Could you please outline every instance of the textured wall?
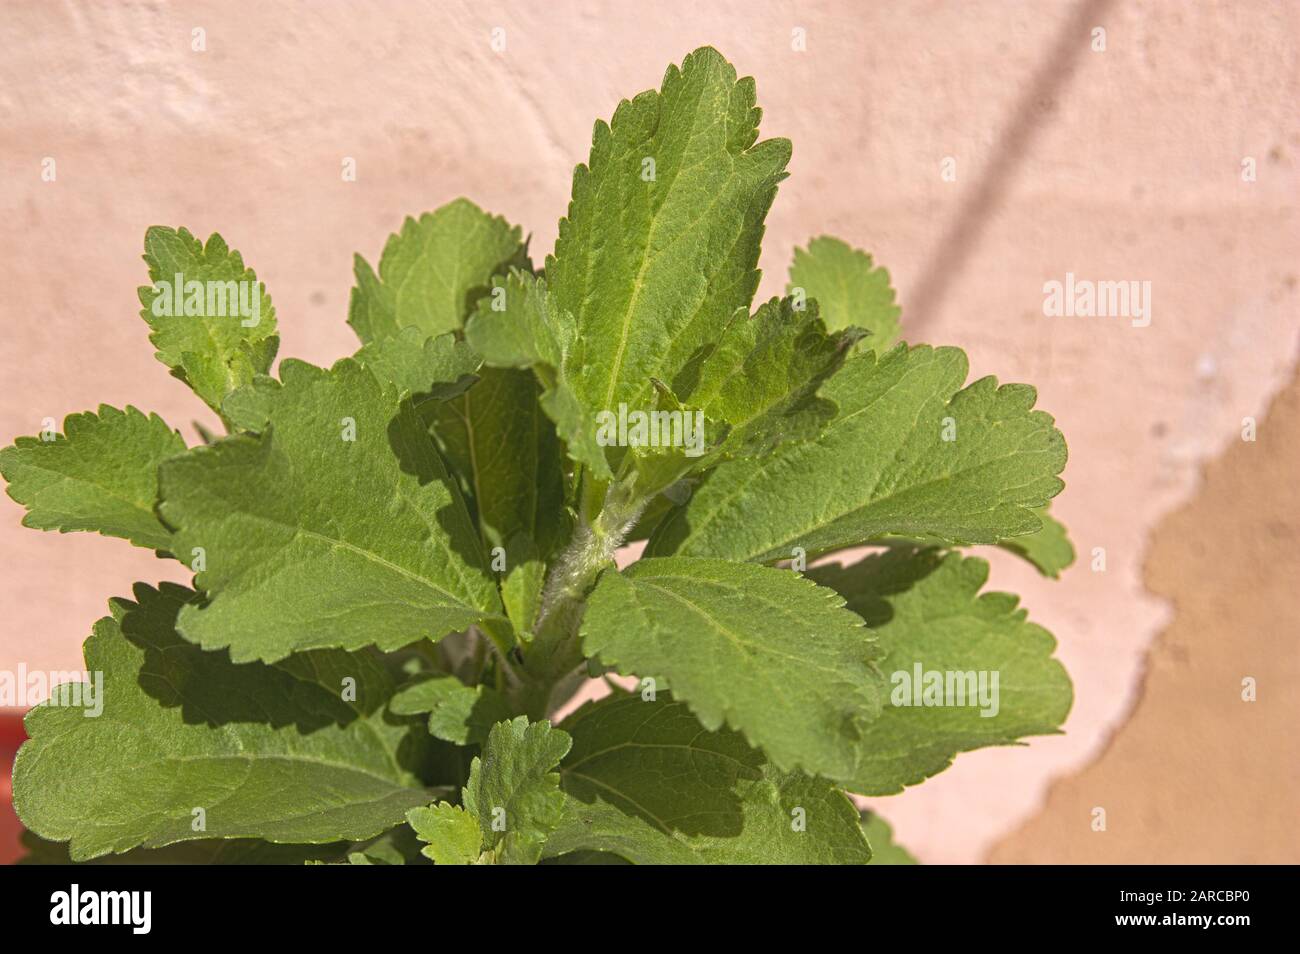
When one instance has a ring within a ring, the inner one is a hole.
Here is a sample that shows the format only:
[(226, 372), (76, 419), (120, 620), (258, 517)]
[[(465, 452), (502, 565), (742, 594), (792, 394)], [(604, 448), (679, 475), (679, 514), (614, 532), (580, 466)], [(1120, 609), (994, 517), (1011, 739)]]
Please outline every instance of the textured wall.
[[(1144, 863), (1155, 859), (1168, 864), (1295, 864), (1300, 861), (1300, 737), (1294, 730), (1300, 719), (1300, 656), (1295, 647), (1300, 616), (1300, 482), (1300, 378), (1294, 378), (1262, 420), (1257, 442), (1238, 442), (1209, 466), (1195, 499), (1158, 523), (1144, 564), (1148, 588), (1173, 602), (1174, 619), (1152, 644), (1134, 714), (1087, 769), (1052, 785), (1044, 811), (994, 848), (990, 860), (1009, 863)], [(1093, 830), (1095, 809), (1105, 810), (1106, 831)], [(1243, 700), (1245, 679), (1253, 680), (1254, 701)]]
[[(794, 139), (794, 160), (768, 223), (763, 296), (780, 289), (793, 245), (826, 231), (872, 251), (896, 279), (908, 339), (960, 344), (970, 352), (973, 374), (1034, 383), (1070, 442), (1067, 490), (1055, 506), (1083, 552), (1106, 548), (1106, 572), (1079, 566), (1053, 585), (1011, 560), (997, 560), (992, 584), (1022, 593), (1033, 618), (1055, 632), (1077, 689), (1067, 734), (1020, 748), (962, 756), (948, 773), (881, 807), (924, 860), (971, 860), (1035, 806), (1051, 776), (1082, 765), (1129, 710), (1145, 649), (1169, 614), (1142, 586), (1140, 567), (1152, 523), (1191, 494), (1198, 464), (1236, 439), (1242, 416), (1260, 415), (1296, 360), (1297, 315), (1297, 41), (1300, 13), (1295, 3), (1123, 4), (1088, 2), (597, 4), (566, 3), (8, 3), (0, 23), (0, 204), (1, 436), (36, 432), (44, 419), (106, 403), (153, 409), (178, 426), (208, 414), (151, 356), (135, 296), (144, 228), (157, 222), (222, 233), (257, 270), (275, 299), (286, 354), (326, 363), (356, 346), (344, 323), (353, 251), (374, 258), (402, 218), (464, 194), (532, 231), (535, 252), (549, 250), (595, 116), (608, 117), (619, 98), (657, 84), (667, 63), (708, 42), (757, 79), (765, 133)], [(175, 578), (175, 567), (115, 540), (20, 530), (17, 506), (1, 503), (0, 667), (72, 668), (90, 624), (135, 579)], [(1116, 319), (1044, 318), (1042, 284), (1069, 271), (1088, 279), (1152, 281), (1154, 320), (1144, 329)], [(358, 182), (341, 181), (342, 157), (356, 158)], [(43, 157), (57, 160), (57, 181), (41, 181)], [(1106, 28), (1105, 52), (1090, 49), (1092, 27)], [(806, 29), (807, 51), (791, 50), (792, 29)], [(1243, 157), (1256, 160), (1257, 181), (1242, 181)], [(505, 51), (490, 48), (491, 28), (505, 28)], [(940, 177), (943, 158), (955, 158), (955, 182)], [(206, 52), (192, 50), (192, 29), (205, 30)]]

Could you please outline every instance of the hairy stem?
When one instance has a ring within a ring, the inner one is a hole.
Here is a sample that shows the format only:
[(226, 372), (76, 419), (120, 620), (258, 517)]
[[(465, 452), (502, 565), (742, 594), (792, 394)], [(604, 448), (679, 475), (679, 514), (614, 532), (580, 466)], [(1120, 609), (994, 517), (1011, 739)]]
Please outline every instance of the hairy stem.
[(578, 639), (578, 631), (587, 596), (602, 571), (609, 566), (648, 501), (635, 494), (630, 481), (613, 483), (604, 494), (603, 503), (593, 517), (584, 512), (569, 544), (552, 565), (545, 585), (533, 642), (525, 658), (523, 682), (512, 696), (517, 708), (533, 719), (544, 718), (548, 713), (554, 689), (583, 662)]

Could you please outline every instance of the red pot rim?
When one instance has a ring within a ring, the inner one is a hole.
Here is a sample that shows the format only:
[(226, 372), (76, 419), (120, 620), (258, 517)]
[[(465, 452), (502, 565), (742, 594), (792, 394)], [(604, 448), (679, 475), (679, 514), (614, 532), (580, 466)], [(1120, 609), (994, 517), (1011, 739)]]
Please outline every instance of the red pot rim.
[(23, 723), (24, 710), (16, 709), (0, 709), (0, 752), (7, 750), (16, 750), (26, 738)]

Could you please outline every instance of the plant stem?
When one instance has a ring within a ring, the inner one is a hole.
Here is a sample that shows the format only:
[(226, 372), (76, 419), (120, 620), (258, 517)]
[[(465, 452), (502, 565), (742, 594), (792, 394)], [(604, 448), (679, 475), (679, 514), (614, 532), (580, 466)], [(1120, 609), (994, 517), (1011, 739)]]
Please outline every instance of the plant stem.
[[(622, 544), (648, 501), (634, 492), (631, 480), (612, 483), (607, 490), (601, 485), (585, 484), (579, 523), (568, 545), (554, 563), (547, 577), (533, 642), (528, 651), (523, 669), (523, 681), (512, 697), (517, 708), (531, 719), (544, 719), (549, 712), (554, 689), (584, 661), (577, 635), (587, 596), (601, 573), (613, 562), (615, 552)], [(603, 503), (597, 508), (591, 505), (591, 497), (603, 490)]]

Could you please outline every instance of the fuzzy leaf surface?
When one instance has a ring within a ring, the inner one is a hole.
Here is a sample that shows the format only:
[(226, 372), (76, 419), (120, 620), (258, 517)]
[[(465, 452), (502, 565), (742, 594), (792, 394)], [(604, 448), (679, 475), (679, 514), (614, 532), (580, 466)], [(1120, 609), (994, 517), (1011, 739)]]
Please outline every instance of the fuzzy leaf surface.
[(363, 343), (396, 335), (405, 327), (415, 326), (428, 337), (460, 329), (477, 298), (487, 290), (491, 277), (513, 264), (525, 264), (526, 256), (521, 231), (462, 197), (416, 219), (407, 217), (399, 234), (390, 235), (381, 256), (378, 273), (359, 255), (353, 260), (356, 283), (351, 296), (348, 321)]
[(559, 787), (559, 775), (555, 770), (571, 745), (569, 735), (545, 722), (530, 723), (523, 716), (493, 726), (479, 758), (472, 763), (469, 780), (463, 792), (463, 804), (477, 819), (485, 846), (498, 864), (536, 864), (548, 837), (560, 823), (564, 807), (564, 796)]
[(481, 360), (469, 347), (450, 333), (429, 337), (416, 327), (406, 327), (393, 336), (369, 342), (357, 351), (356, 360), (368, 369), (382, 385), (391, 386), (401, 394), (448, 400), (463, 392), (474, 383)]
[(501, 721), (508, 721), (511, 715), (509, 707), (502, 696), (486, 686), (468, 686), (450, 675), (419, 680), (403, 687), (393, 696), (389, 710), (398, 715), (428, 714), (430, 735), (460, 745), (481, 744), (486, 741), (492, 726)]
[(686, 506), (676, 509), (659, 525), (646, 551), (650, 555), (673, 554), (766, 562), (795, 557), (800, 546), (809, 557), (889, 535), (918, 536), (960, 544), (992, 544), (1042, 527), (1036, 511), (1064, 486), (1058, 476), (1066, 462), (1066, 446), (1050, 415), (1032, 409), (1037, 395), (1029, 385), (1002, 385), (989, 376), (962, 388), (968, 363), (961, 349), (898, 346), (883, 356), (868, 351), (852, 357), (818, 392), (839, 407), (837, 415), (814, 440), (779, 448), (765, 459), (724, 462), (704, 479)]
[(170, 545), (170, 533), (153, 511), (158, 495), (158, 468), (162, 462), (187, 450), (182, 437), (154, 413), (147, 416), (130, 405), (123, 411), (102, 404), (96, 413), (88, 412), (66, 416), (62, 432), (48, 442), (39, 437), (21, 437), (0, 452), (0, 471), (8, 483), (8, 495), (29, 510), (22, 522), (27, 527), (64, 532), (91, 531), (128, 540), (136, 545), (164, 551)]
[[(209, 237), (206, 245), (186, 230), (155, 226), (146, 232), (144, 257), (152, 284), (138, 288), (142, 316), (151, 328), (150, 340), (158, 350), (156, 356), (212, 408), (220, 413), (224, 397), (235, 389), (250, 382), (255, 374), (267, 374), (278, 348), (275, 312), (269, 296), (251, 268), (246, 268), (239, 252), (230, 248), (218, 233)], [(178, 303), (175, 291), (163, 292), (162, 282), (174, 290), (179, 275), (181, 291), (191, 282), (201, 282), (201, 296), (184, 294)], [(242, 286), (245, 304), (259, 303), (255, 314), (245, 317), (238, 306)], [(201, 298), (201, 308), (193, 308)]]
[(195, 577), (208, 602), (183, 610), (179, 627), (188, 639), (207, 648), (229, 648), (235, 661), (275, 660), (304, 649), (331, 647), (354, 649), (373, 644), (390, 651), (423, 637), (436, 639), (502, 613), (501, 604), (470, 516), (416, 410), (354, 361), (346, 358), (328, 370), (289, 360), (281, 365), (282, 386), (273, 392), (269, 426), (262, 435), (237, 435), (170, 461), (160, 472), (162, 518), (175, 528), (175, 551), (188, 561), (199, 547), (207, 566)]
[(800, 769), (834, 779), (854, 777), (860, 740), (867, 724), (881, 712), (882, 686), (870, 662), (877, 655), (871, 634), (837, 594), (788, 570), (709, 559), (662, 558), (639, 561), (623, 571), (603, 574), (588, 603), (581, 631), (585, 652), (622, 673), (654, 678), (693, 710), (706, 730), (719, 730), (724, 724), (740, 732), (782, 770)]
[(801, 311), (793, 309), (791, 299), (772, 299), (761, 306), (752, 318), (740, 311), (727, 327), (717, 347), (703, 360), (698, 383), (681, 399), (701, 410), (707, 422), (724, 422), (729, 428), (724, 438), (717, 442), (717, 453), (723, 457), (763, 457), (782, 444), (811, 439), (836, 415), (836, 404), (816, 394), (821, 384), (842, 365), (849, 348), (861, 333), (854, 328), (829, 336), (814, 304)]
[(789, 274), (788, 296), (801, 288), (808, 298), (816, 301), (827, 328), (832, 331), (853, 327), (865, 329), (869, 335), (864, 346), (880, 352), (887, 350), (898, 338), (900, 309), (894, 303), (895, 295), (888, 272), (884, 268), (874, 267), (871, 256), (836, 238), (824, 236), (812, 240), (806, 249), (796, 248)]
[(577, 331), (563, 367), (578, 404), (592, 414), (626, 405), (648, 411), (652, 406), (652, 378), (674, 386), (674, 378), (700, 349), (713, 344), (736, 311), (748, 311), (759, 277), (756, 266), (765, 217), (791, 153), (788, 140), (757, 141), (759, 116), (753, 78), (738, 79), (734, 68), (716, 51), (706, 46), (688, 55), (680, 67), (670, 66), (658, 91), (648, 91), (619, 104), (610, 123), (596, 123), (589, 162), (576, 168), (568, 216), (561, 221), (554, 255), (547, 260), (546, 277), (557, 311), (572, 316)]
[(412, 809), (407, 816), (408, 822), (420, 840), (427, 843), (421, 852), (439, 865), (462, 865), (475, 863), (481, 854), (482, 836), (477, 818), (462, 808), (445, 803)]

